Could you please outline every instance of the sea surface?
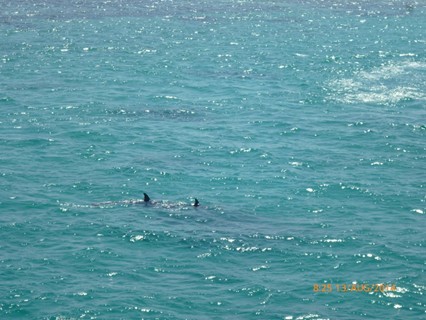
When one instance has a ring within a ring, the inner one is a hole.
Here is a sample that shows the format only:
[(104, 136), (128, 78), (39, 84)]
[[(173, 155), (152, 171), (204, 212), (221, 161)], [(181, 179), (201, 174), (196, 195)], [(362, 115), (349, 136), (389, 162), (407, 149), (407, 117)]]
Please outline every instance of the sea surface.
[[(426, 319), (426, 2), (409, 0), (299, 0), (107, 0), (0, 0), (0, 319), (267, 319), (299, 320), (310, 319)], [(143, 204), (144, 191), (152, 198), (151, 203)], [(196, 197), (201, 205), (192, 207)]]

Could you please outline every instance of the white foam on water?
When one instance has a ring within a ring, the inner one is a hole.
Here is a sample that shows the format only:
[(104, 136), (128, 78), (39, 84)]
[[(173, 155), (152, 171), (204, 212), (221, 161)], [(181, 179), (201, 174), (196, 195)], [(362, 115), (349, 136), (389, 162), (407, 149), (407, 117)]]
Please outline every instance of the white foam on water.
[(422, 88), (418, 87), (418, 79), (413, 79), (426, 70), (426, 63), (413, 61), (404, 61), (402, 62), (385, 64), (370, 70), (363, 70), (354, 72), (352, 77), (331, 80), (327, 85), (327, 89), (331, 91), (330, 99), (338, 102), (351, 103), (394, 104), (406, 100), (415, 100), (426, 101), (426, 93)]

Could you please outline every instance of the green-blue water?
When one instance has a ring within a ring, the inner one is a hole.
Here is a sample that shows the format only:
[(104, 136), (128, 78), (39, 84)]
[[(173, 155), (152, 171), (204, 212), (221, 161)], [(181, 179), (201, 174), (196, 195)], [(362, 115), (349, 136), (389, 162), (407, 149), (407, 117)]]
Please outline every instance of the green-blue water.
[[(426, 311), (426, 203), (426, 4), (422, 1), (336, 1), (186, 0), (0, 1), (0, 285), (0, 319), (424, 319)], [(351, 283), (395, 285), (394, 289), (383, 292), (341, 292), (337, 288)], [(154, 201), (153, 205), (135, 204), (145, 191)], [(315, 292), (314, 285), (331, 284), (332, 292)], [(191, 207), (194, 198), (200, 199), (201, 207)]]

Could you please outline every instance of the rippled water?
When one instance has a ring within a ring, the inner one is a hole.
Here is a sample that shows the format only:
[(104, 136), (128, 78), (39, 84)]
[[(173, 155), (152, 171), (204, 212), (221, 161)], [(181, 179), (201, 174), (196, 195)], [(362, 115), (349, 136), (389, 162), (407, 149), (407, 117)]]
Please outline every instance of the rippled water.
[[(6, 319), (357, 319), (423, 319), (425, 312), (425, 230), (426, 103), (425, 6), (422, 1), (233, 1), (51, 1), (3, 1), (0, 16), (0, 262), (0, 316)], [(362, 290), (362, 285), (387, 284), (390, 290)], [(361, 290), (344, 292), (342, 288), (356, 283)], [(142, 192), (148, 193), (154, 202), (145, 206)], [(191, 207), (195, 197), (202, 203), (198, 208)]]

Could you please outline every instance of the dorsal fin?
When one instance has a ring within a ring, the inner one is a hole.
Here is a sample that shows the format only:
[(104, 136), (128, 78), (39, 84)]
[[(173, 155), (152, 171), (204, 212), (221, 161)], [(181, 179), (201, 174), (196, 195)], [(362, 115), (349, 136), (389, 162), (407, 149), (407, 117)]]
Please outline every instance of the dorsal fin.
[(145, 193), (143, 193), (144, 197), (144, 202), (149, 202), (150, 201), (150, 197)]
[(194, 207), (198, 207), (199, 206), (199, 202), (197, 198), (196, 197), (193, 205)]

